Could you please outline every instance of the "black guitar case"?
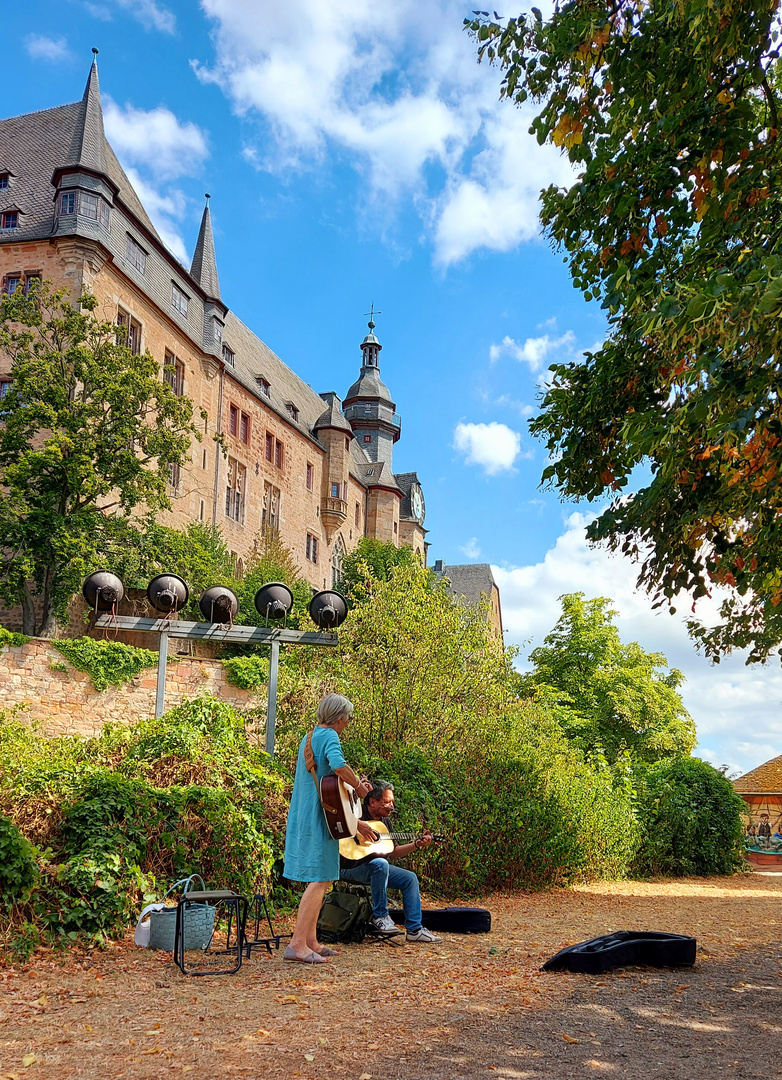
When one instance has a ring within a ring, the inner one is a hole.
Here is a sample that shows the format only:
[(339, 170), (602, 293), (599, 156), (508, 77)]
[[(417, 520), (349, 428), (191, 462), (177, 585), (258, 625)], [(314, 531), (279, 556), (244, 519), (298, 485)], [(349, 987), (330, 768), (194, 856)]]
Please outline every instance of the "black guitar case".
[(696, 955), (696, 938), (663, 932), (645, 932), (619, 931), (570, 946), (560, 951), (542, 966), (542, 971), (568, 970), (574, 972), (593, 974), (628, 965), (662, 966), (693, 966)]
[[(434, 932), (471, 934), (478, 933), (487, 933), (491, 931), (491, 914), (487, 909), (472, 907), (451, 906), (446, 908), (426, 910), (422, 912), (422, 926)], [(394, 922), (402, 924), (404, 920), (403, 909), (390, 909), (390, 916)]]

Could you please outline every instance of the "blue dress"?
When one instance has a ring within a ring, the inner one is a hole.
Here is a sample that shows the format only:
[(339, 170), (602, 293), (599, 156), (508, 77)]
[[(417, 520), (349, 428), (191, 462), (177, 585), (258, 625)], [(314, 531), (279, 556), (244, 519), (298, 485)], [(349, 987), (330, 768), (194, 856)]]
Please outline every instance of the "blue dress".
[[(285, 846), (284, 877), (301, 882), (333, 881), (339, 878), (339, 842), (331, 837), (311, 774), (307, 770), (304, 757), (306, 735), (299, 747), (293, 790), (287, 821)], [(333, 729), (316, 726), (313, 732), (312, 747), (317, 768), (318, 782), (347, 764), (342, 751), (339, 737)]]

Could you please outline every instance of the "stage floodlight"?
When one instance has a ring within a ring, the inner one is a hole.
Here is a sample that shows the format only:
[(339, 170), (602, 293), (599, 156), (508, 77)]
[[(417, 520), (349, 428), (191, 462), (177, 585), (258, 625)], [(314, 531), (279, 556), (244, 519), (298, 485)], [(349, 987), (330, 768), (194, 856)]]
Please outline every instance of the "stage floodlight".
[(120, 579), (113, 573), (103, 570), (90, 574), (84, 581), (82, 591), (83, 596), (90, 609), (96, 612), (109, 612), (124, 599), (124, 588)]
[(257, 592), (254, 599), (254, 604), (258, 613), (266, 619), (277, 620), (284, 618), (291, 610), (293, 603), (293, 595), (288, 586), (280, 582), (271, 582), (262, 586)]
[(169, 614), (179, 611), (188, 601), (189, 591), (185, 581), (176, 574), (165, 573), (157, 576), (150, 581), (147, 590), (147, 598), (152, 607), (161, 612)]
[(309, 605), (309, 613), (312, 620), (320, 629), (329, 630), (336, 630), (346, 618), (348, 610), (345, 598), (338, 592), (331, 590), (325, 590), (316, 593)]
[(238, 613), (239, 603), (237, 596), (232, 590), (224, 586), (215, 585), (207, 589), (199, 600), (199, 608), (205, 620), (212, 623), (227, 624), (232, 623)]

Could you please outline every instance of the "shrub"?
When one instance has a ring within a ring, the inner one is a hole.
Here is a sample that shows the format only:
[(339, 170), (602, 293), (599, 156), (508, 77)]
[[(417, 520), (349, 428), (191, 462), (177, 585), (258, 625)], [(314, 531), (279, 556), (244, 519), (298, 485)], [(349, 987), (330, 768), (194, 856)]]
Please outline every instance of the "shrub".
[(745, 867), (743, 852), (743, 816), (746, 806), (724, 774), (698, 758), (679, 758), (659, 762), (638, 771), (639, 817), (642, 832), (640, 845), (632, 870), (639, 875), (693, 875), (732, 874)]
[(7, 908), (26, 900), (37, 883), (38, 873), (34, 848), (10, 819), (0, 814), (0, 905)]
[(83, 936), (97, 942), (121, 932), (132, 922), (142, 903), (160, 896), (172, 881), (196, 871), (210, 884), (236, 888), (246, 896), (270, 886), (273, 866), (280, 856), (285, 825), (287, 778), (261, 750), (247, 742), (242, 716), (212, 697), (183, 703), (158, 720), (144, 720), (131, 729), (109, 724), (96, 739), (64, 737), (43, 741), (20, 722), (7, 719), (0, 724), (0, 780), (7, 809), (30, 836), (49, 849), (40, 858), (40, 873), (22, 915), (54, 939), (70, 940)]

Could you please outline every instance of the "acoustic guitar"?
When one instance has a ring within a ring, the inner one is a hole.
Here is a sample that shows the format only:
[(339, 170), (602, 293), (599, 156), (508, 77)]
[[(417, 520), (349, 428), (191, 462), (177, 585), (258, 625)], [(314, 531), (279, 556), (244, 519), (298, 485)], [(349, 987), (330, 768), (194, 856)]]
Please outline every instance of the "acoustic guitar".
[[(408, 844), (424, 837), (420, 834), (396, 833), (389, 830), (384, 822), (378, 820), (366, 822), (377, 835), (378, 839), (374, 841), (365, 840), (361, 837), (352, 835), (339, 841), (340, 855), (351, 861), (356, 861), (372, 855), (390, 855), (397, 844)], [(444, 842), (445, 836), (433, 835), (432, 840), (437, 843)]]
[(330, 775), (323, 778), (319, 785), (320, 798), (329, 831), (332, 837), (341, 841), (354, 835), (357, 830), (357, 824), (361, 814), (361, 803), (356, 791), (336, 775)]

